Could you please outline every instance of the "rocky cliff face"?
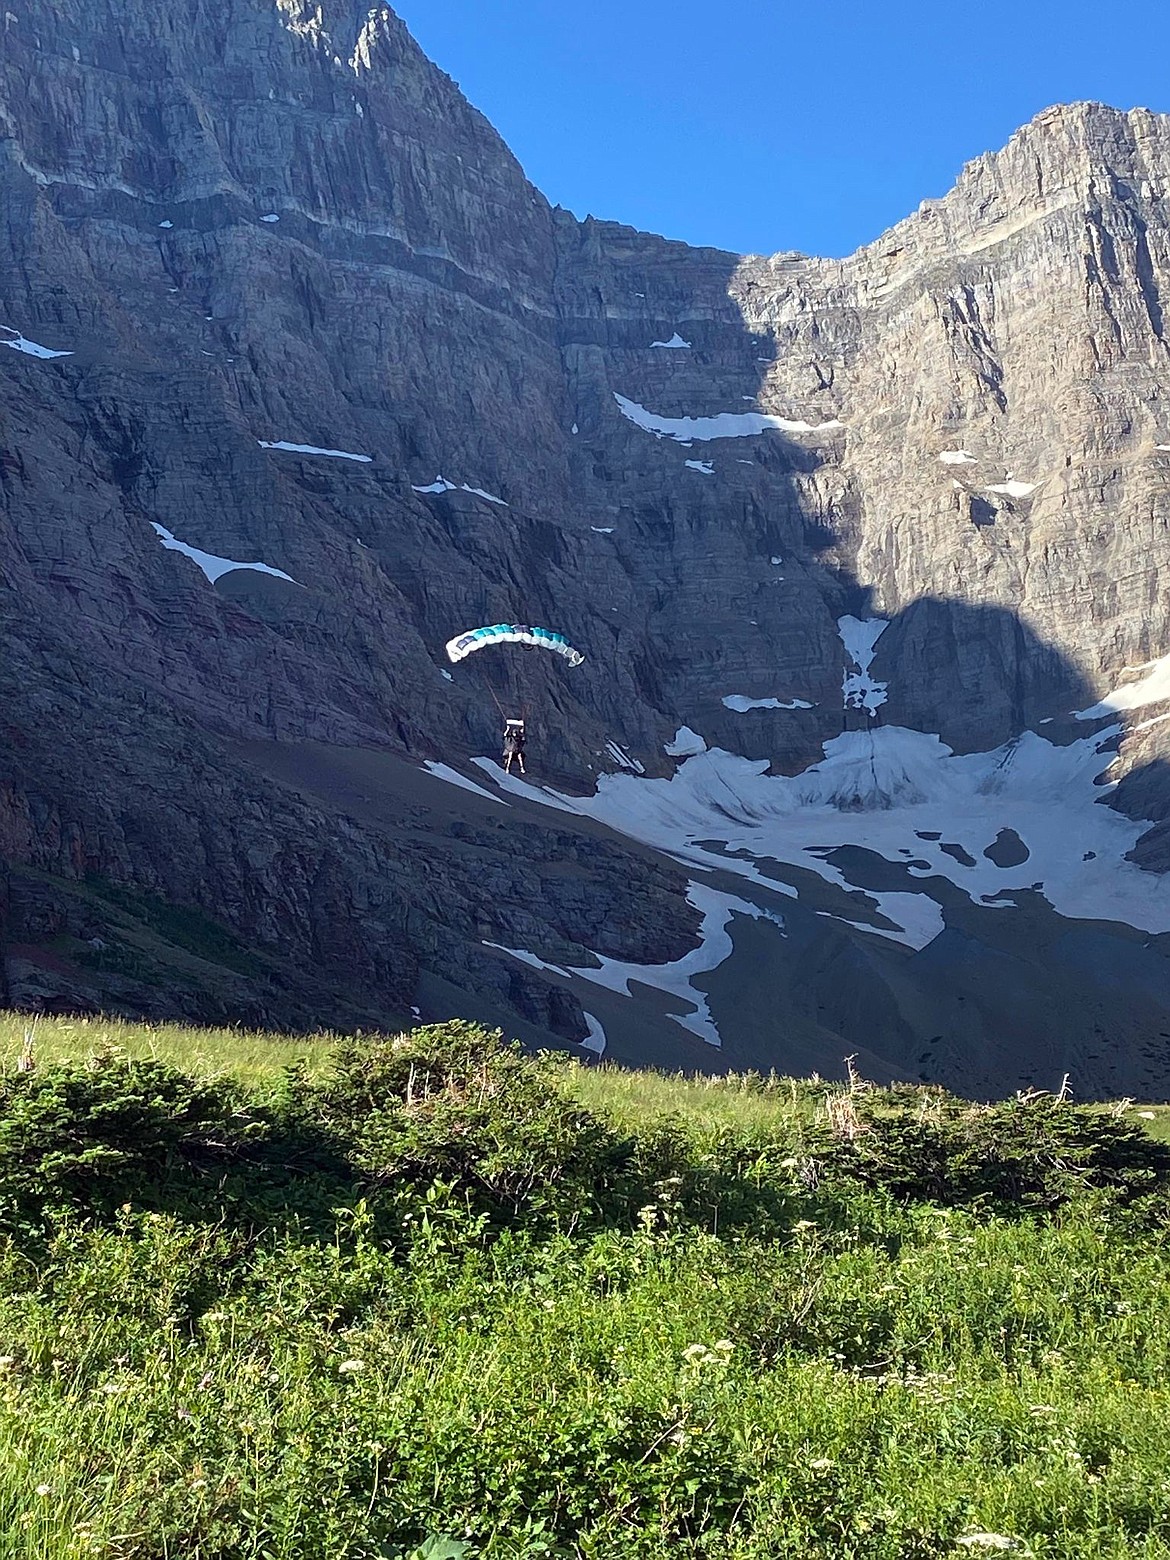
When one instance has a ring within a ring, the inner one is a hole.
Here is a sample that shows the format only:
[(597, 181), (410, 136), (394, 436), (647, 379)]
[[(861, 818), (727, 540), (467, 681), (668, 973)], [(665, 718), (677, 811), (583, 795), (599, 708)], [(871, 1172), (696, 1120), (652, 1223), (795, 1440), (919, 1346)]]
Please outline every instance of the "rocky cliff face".
[[(1170, 119), (1085, 105), (1050, 110), (883, 239), (844, 262), (702, 251), (548, 208), (498, 138), (386, 9), (277, 0), (148, 7), (135, 0), (19, 0), (0, 33), (0, 675), (0, 845), (9, 873), (0, 911), (10, 1000), (316, 1026), (474, 1011), (534, 1039), (558, 1036), (678, 1065), (836, 1065), (848, 1048), (895, 1072), (988, 1089), (1014, 1082), (1021, 1045), (1031, 1068), (1071, 1068), (1086, 1088), (1170, 1085), (1167, 846), (1170, 714), (1170, 426), (1163, 310), (1170, 282)], [(579, 672), (528, 652), (448, 668), (441, 647), (458, 628), (501, 618), (565, 627), (589, 655)], [(495, 751), (498, 701), (529, 710), (540, 776), (561, 794), (498, 786), (467, 760)], [(461, 785), (419, 765), (452, 764)]]

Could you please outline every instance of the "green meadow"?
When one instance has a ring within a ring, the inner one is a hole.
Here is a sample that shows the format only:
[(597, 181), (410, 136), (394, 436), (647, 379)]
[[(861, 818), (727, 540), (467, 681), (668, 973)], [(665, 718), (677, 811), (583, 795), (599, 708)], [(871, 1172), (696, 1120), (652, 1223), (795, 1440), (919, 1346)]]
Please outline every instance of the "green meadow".
[(755, 1077), (691, 1081), (529, 1057), (466, 1023), (420, 1029), (408, 1036), (313, 1040), (10, 1015), (0, 1025), (0, 1555), (19, 1560), (518, 1560), (522, 1557), (914, 1560), (934, 1556), (1170, 1557), (1170, 1155), (1164, 1110), (1125, 1102), (1105, 1110), (1037, 1094), (984, 1107), (933, 1090)]

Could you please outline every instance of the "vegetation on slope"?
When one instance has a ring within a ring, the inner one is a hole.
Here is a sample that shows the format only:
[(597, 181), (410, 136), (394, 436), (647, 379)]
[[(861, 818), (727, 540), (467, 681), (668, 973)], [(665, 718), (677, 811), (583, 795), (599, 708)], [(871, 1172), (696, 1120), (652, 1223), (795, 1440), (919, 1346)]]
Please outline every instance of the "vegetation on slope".
[(289, 1051), (243, 1038), (244, 1067), (216, 1071), (216, 1036), (186, 1036), (194, 1071), (176, 1065), (184, 1036), (119, 1030), (125, 1049), (92, 1049), (93, 1027), (42, 1025), (33, 1068), (0, 1074), (0, 1554), (52, 1560), (84, 1555), (116, 1560), (517, 1560), (521, 1557), (853, 1557), (882, 1560), (1001, 1551), (1052, 1557), (1170, 1556), (1170, 1306), (1166, 1231), (1170, 1152), (1128, 1114), (1086, 1110), (1043, 1096), (979, 1108), (930, 1090), (882, 1090), (752, 1078), (708, 1084), (584, 1071), (556, 1058), (529, 1058), (465, 1024)]

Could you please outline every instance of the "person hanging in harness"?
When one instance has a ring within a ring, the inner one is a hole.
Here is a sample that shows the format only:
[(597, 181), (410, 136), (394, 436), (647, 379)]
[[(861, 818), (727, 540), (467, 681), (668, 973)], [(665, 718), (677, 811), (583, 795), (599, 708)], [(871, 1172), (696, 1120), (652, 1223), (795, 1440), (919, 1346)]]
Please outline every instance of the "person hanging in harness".
[(503, 740), (503, 765), (506, 773), (510, 773), (513, 762), (517, 762), (520, 774), (525, 774), (524, 752), (525, 742), (525, 724), (523, 719), (506, 718)]

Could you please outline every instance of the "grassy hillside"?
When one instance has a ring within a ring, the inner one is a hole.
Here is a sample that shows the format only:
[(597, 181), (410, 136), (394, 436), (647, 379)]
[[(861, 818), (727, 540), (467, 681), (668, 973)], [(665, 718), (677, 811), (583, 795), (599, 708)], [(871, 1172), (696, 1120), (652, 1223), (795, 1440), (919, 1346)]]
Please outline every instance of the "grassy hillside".
[(1170, 1557), (1170, 1287), (1166, 1229), (1170, 1175), (1162, 1112), (1084, 1110), (1043, 1096), (979, 1108), (937, 1093), (750, 1078), (695, 1083), (526, 1058), (466, 1024), (389, 1040), (290, 1043), (260, 1036), (55, 1021), (36, 1025), (33, 1069), (18, 1070), (26, 1021), (12, 1017), (0, 1033), (0, 1556), (121, 1560), (511, 1560), (515, 1557), (855, 1557), (872, 1560), (1001, 1552), (1054, 1557)]

